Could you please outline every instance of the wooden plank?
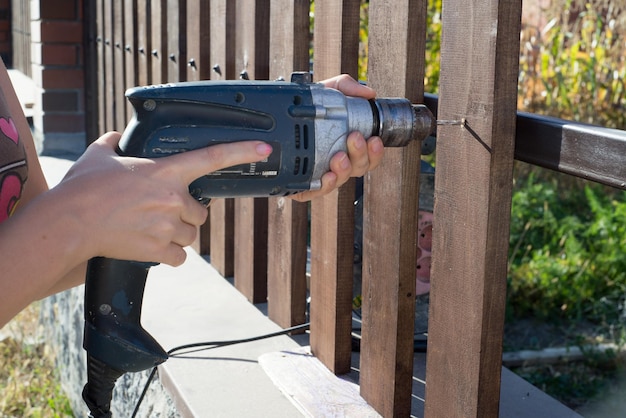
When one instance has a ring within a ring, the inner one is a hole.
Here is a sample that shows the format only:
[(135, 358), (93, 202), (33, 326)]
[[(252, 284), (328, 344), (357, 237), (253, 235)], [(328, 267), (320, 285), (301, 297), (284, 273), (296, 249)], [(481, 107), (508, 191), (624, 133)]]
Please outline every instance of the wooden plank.
[[(498, 417), (506, 284), (507, 260), (516, 114), (516, 98), (521, 10), (521, 0), (503, 2), (495, 0), (477, 1), (449, 0), (443, 7), (439, 117), (443, 119), (467, 119), (467, 126), (440, 126), (437, 143), (434, 222), (432, 277), (431, 283), (425, 417)], [(459, 13), (459, 10), (480, 10), (480, 13)]]
[(111, 1), (104, 1), (103, 11), (104, 45), (104, 71), (106, 75), (104, 89), (104, 105), (107, 110), (105, 114), (104, 127), (103, 132), (115, 130), (115, 76), (114, 56), (113, 45), (113, 6)]
[[(268, 211), (266, 198), (241, 198), (235, 200), (235, 238), (234, 281), (236, 288), (253, 303), (266, 302), (267, 298), (267, 223)], [(269, 39), (269, 0), (237, 1), (235, 24), (238, 29), (235, 39), (236, 47), (236, 67), (246, 73), (245, 79), (267, 79)]]
[(151, 39), (151, 0), (137, 0), (137, 29), (136, 33), (137, 45), (137, 65), (138, 69), (137, 74), (137, 83), (142, 86), (149, 85), (152, 79), (152, 67), (150, 59), (151, 55), (150, 53), (152, 44)]
[(210, 79), (210, 1), (204, 0), (187, 0), (187, 54), (188, 58), (187, 67), (187, 80), (194, 81)]
[(359, 385), (348, 379), (335, 376), (315, 357), (311, 353), (307, 346), (292, 350), (286, 350), (264, 354), (259, 357), (259, 363), (263, 369), (274, 383), (306, 417), (341, 417), (380, 418), (379, 414), (359, 395)]
[(167, 78), (168, 82), (173, 82), (186, 81), (186, 58), (187, 60), (186, 43), (187, 34), (186, 25), (186, 0), (167, 0), (167, 11), (166, 15), (167, 23), (167, 46), (166, 59), (168, 68), (167, 73)]
[(268, 69), (269, 67), (269, 6), (270, 0), (236, 0), (236, 12), (235, 27), (237, 27), (235, 39), (236, 48), (235, 63), (237, 73), (239, 77), (260, 80), (266, 80), (269, 75)]
[(96, 3), (96, 8), (97, 32), (96, 37), (97, 47), (97, 67), (97, 78), (98, 100), (98, 136), (103, 134), (105, 132), (107, 123), (107, 113), (108, 111), (106, 97), (107, 82), (106, 77), (107, 72), (105, 71), (106, 65), (105, 43), (104, 16), (104, 0), (98, 0)]
[[(306, 270), (308, 219), (308, 204), (281, 197), (268, 199), (268, 300), (268, 317), (282, 327), (287, 327), (304, 323), (306, 319)], [(269, 75), (270, 79), (283, 78), (288, 80), (292, 71), (307, 71), (309, 66), (309, 0), (272, 0), (270, 5), (271, 21), (269, 54), (270, 58)]]
[(126, 108), (127, 102), (124, 95), (126, 87), (126, 74), (124, 45), (125, 41), (124, 26), (125, 15), (124, 14), (124, 6), (122, 2), (113, 2), (113, 42), (114, 64), (114, 76), (115, 80), (114, 87), (114, 129), (119, 131), (123, 130), (126, 125)]
[[(186, 21), (187, 54), (188, 58), (186, 79), (190, 81), (194, 81), (210, 79), (211, 75), (210, 54), (210, 11), (211, 1), (207, 0), (187, 0), (186, 10), (187, 14)], [(210, 254), (210, 222), (209, 220), (199, 228), (199, 234), (194, 247), (200, 254), (206, 255)]]
[[(353, 251), (355, 182), (351, 179), (341, 188), (311, 203), (311, 346), (314, 354), (332, 371), (339, 374), (349, 372), (351, 348), (351, 309), (353, 282)], [(355, 77), (357, 72), (359, 17), (359, 0), (334, 0), (315, 3), (314, 45), (314, 73), (317, 81), (342, 73), (347, 73)]]
[(267, 198), (241, 198), (235, 200), (235, 234), (234, 238), (236, 250), (234, 254), (234, 285), (251, 303), (265, 303), (267, 299), (267, 243), (268, 225), (267, 221), (268, 211)]
[[(137, 10), (138, 0), (124, 0), (124, 43), (125, 65), (125, 90), (129, 88), (137, 85), (138, 71), (137, 36)], [(123, 96), (122, 97), (126, 104), (126, 125), (134, 113), (132, 107)]]
[(167, 41), (168, 37), (167, 26), (167, 0), (154, 0), (150, 1), (151, 7), (150, 11), (151, 21), (151, 49), (150, 53), (151, 71), (152, 77), (151, 84), (158, 84), (167, 82), (167, 73), (168, 69), (167, 60)]
[[(211, 30), (210, 49), (211, 63), (219, 68), (219, 71), (211, 71), (211, 79), (217, 80), (234, 78), (235, 40), (235, 2), (224, 0), (212, 0), (210, 4), (211, 8), (210, 15), (210, 26)], [(233, 199), (216, 199), (211, 203), (210, 218), (211, 229), (210, 234), (211, 264), (224, 276), (229, 277), (234, 274), (234, 203)]]
[[(414, 331), (418, 198), (421, 142), (415, 141), (403, 149), (387, 149), (381, 166), (367, 175), (364, 187), (363, 242), (363, 313), (361, 363), (361, 395), (384, 416), (409, 416), (411, 409), (411, 387), (413, 364), (413, 335)], [(369, 12), (369, 63), (368, 72), (370, 84), (381, 97), (405, 97), (416, 103), (422, 102), (423, 86), (418, 80), (423, 80), (424, 56), (426, 33), (426, 2), (403, 0), (392, 2), (371, 0)]]
[(211, 226), (210, 233), (210, 262), (221, 275), (225, 277), (232, 277), (234, 274), (234, 199), (214, 199), (211, 204), (210, 217), (210, 222)]
[(212, 66), (211, 79), (235, 79), (235, 18), (236, 4), (234, 1), (222, 0), (211, 0), (210, 25), (211, 29), (210, 52), (210, 61)]

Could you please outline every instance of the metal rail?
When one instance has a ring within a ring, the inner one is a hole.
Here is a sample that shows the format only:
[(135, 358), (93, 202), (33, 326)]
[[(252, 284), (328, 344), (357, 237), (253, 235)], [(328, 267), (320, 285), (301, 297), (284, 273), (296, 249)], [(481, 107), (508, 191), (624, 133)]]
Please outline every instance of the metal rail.
[[(575, 122), (518, 111), (515, 147), (515, 159), (521, 161), (578, 177), (614, 187), (626, 190), (626, 131)], [(427, 94), (425, 98), (425, 103), (436, 116), (438, 101), (437, 95)]]

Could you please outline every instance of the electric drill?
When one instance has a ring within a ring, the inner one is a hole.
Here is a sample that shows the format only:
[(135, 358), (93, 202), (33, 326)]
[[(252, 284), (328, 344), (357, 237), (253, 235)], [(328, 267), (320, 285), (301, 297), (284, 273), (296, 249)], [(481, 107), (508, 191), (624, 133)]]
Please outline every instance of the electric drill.
[[(423, 140), (434, 131), (436, 125), (432, 113), (423, 105), (414, 105), (404, 98), (381, 98), (370, 100), (346, 96), (340, 92), (312, 82), (310, 73), (293, 73), (291, 81), (208, 81), (179, 83), (133, 88), (125, 93), (134, 109), (134, 116), (122, 135), (118, 151), (120, 155), (155, 158), (231, 141), (262, 140), (272, 145), (273, 153), (265, 161), (236, 166), (210, 173), (194, 181), (189, 187), (190, 194), (205, 205), (213, 197), (254, 197), (285, 196), (302, 191), (321, 188), (321, 176), (328, 171), (331, 157), (340, 150), (346, 150), (347, 134), (359, 130), (365, 137), (380, 136), (385, 146), (398, 147), (406, 145), (412, 140)], [(145, 370), (164, 362), (169, 356), (140, 323), (143, 293), (149, 269), (153, 264), (97, 257), (89, 261), (85, 287), (85, 313), (84, 346), (88, 356), (88, 381), (83, 391), (83, 397), (94, 418), (111, 416), (109, 409), (115, 382), (123, 373)]]

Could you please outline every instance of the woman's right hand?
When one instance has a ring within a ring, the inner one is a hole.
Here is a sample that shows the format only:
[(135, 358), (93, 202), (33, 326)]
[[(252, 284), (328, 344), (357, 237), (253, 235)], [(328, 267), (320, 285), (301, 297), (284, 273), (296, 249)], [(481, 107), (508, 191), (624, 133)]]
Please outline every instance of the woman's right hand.
[(188, 185), (196, 179), (210, 172), (235, 165), (259, 161), (267, 157), (272, 151), (271, 146), (260, 141), (249, 141), (217, 145), (157, 159), (125, 157), (118, 156), (115, 151), (120, 139), (120, 133), (111, 132), (104, 135), (88, 147), (85, 153), (72, 167), (60, 184), (52, 192), (63, 194), (67, 209), (84, 227), (86, 234), (81, 245), (87, 258), (98, 256), (139, 261), (158, 262), (176, 266), (184, 262), (186, 254), (183, 248), (195, 240), (197, 228), (205, 222), (208, 210), (189, 194)]

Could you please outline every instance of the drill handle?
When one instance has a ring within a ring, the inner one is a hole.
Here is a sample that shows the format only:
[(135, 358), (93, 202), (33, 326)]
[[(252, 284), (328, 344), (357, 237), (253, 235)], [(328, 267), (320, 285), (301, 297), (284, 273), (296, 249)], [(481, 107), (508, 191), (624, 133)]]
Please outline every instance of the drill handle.
[(143, 263), (97, 257), (89, 260), (85, 286), (85, 324), (84, 347), (91, 356), (116, 369), (124, 371), (141, 371), (162, 363), (168, 358), (167, 354), (151, 335), (140, 324), (144, 290), (148, 272), (153, 263)]

